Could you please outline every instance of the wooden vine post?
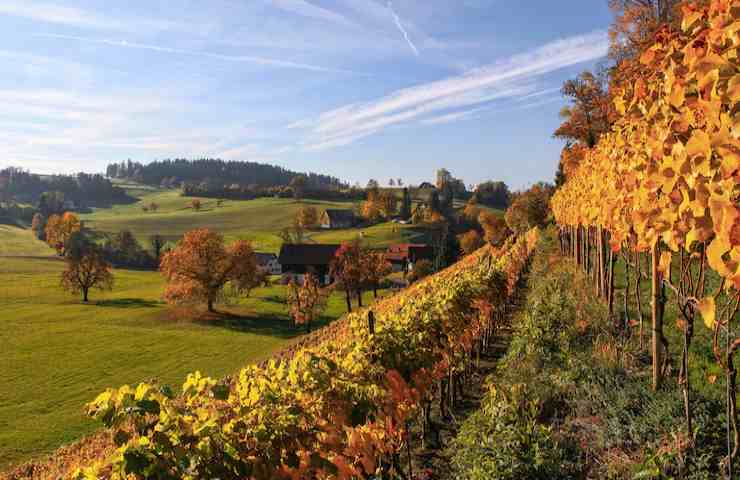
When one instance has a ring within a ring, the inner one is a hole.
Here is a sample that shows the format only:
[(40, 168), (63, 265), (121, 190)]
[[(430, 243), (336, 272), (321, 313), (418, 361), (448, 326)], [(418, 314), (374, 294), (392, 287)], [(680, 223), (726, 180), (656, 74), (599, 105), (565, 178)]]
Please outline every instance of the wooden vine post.
[(660, 249), (659, 244), (657, 241), (653, 247), (651, 267), (651, 292), (652, 298), (651, 302), (652, 314), (652, 388), (657, 391), (660, 387), (662, 382), (662, 342), (661, 342), (663, 327), (662, 309), (660, 303), (662, 302), (661, 293), (661, 280), (659, 270), (659, 263)]

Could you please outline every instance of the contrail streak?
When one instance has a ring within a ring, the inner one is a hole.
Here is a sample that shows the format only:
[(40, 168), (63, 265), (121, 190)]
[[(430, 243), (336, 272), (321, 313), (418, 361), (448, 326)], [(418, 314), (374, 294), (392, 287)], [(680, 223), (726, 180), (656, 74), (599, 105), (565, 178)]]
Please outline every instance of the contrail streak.
[(201, 51), (187, 50), (155, 45), (137, 43), (120, 40), (100, 39), (68, 35), (50, 34), (37, 34), (33, 36), (76, 41), (80, 42), (107, 45), (116, 47), (146, 50), (158, 52), (201, 57), (225, 61), (238, 62), (244, 62), (277, 67), (298, 69), (322, 72), (326, 72), (352, 74), (358, 74), (356, 72), (313, 65), (262, 57), (252, 56), (228, 55)]
[(399, 17), (393, 9), (391, 0), (389, 0), (387, 5), (394, 18), (396, 24), (399, 30), (400, 30), (409, 46), (417, 57), (420, 55), (418, 50), (414, 44), (411, 40), (407, 32), (403, 26), (401, 22)]

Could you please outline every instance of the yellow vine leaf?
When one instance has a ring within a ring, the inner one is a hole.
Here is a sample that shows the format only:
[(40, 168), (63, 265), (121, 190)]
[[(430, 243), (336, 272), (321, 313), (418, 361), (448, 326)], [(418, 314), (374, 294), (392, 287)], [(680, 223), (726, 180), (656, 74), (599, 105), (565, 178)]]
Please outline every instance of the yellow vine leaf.
[(697, 307), (703, 318), (705, 325), (710, 329), (714, 329), (716, 320), (716, 308), (715, 301), (714, 297), (707, 297), (698, 302)]
[(707, 158), (711, 158), (711, 143), (709, 135), (705, 132), (701, 130), (694, 130), (691, 137), (686, 145), (686, 149), (687, 153), (690, 158), (701, 155)]

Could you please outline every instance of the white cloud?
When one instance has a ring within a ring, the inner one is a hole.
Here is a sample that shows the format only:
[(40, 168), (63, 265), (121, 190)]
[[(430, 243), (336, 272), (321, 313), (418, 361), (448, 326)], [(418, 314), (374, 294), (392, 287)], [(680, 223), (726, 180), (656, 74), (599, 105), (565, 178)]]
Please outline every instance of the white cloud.
[(41, 22), (68, 25), (87, 28), (117, 30), (122, 31), (136, 31), (140, 29), (167, 30), (181, 26), (175, 22), (150, 20), (146, 19), (137, 20), (127, 19), (115, 19), (102, 16), (76, 8), (47, 3), (41, 3), (30, 0), (3, 0), (0, 4), (0, 15), (15, 16)]
[(75, 41), (87, 43), (98, 44), (122, 48), (145, 50), (168, 54), (194, 56), (229, 62), (239, 62), (250, 63), (267, 66), (323, 72), (351, 74), (357, 73), (346, 70), (336, 69), (321, 66), (256, 56), (242, 55), (228, 55), (203, 51), (181, 49), (158, 45), (146, 44), (131, 42), (123, 40), (101, 39), (92, 38), (68, 35), (48, 34), (39, 34), (35, 36)]
[(429, 125), (433, 125), (450, 123), (458, 121), (465, 119), (469, 119), (484, 109), (482, 108), (476, 108), (474, 109), (461, 111), (428, 118), (421, 121), (422, 124)]
[(375, 101), (351, 104), (323, 113), (315, 120), (298, 122), (290, 127), (297, 128), (308, 128), (309, 145), (345, 145), (355, 140), (381, 131), (386, 127), (411, 121), (432, 113), (441, 113), (446, 110), (468, 107), (502, 98), (518, 98), (536, 94), (529, 84), (537, 78), (564, 68), (600, 58), (608, 51), (608, 38), (604, 32), (593, 32), (552, 42), (526, 53), (513, 56), (488, 66), (471, 71), (465, 74), (400, 90)]
[(271, 5), (284, 11), (305, 17), (329, 22), (348, 27), (359, 27), (356, 23), (352, 22), (342, 15), (327, 9), (318, 6), (303, 0), (269, 0)]

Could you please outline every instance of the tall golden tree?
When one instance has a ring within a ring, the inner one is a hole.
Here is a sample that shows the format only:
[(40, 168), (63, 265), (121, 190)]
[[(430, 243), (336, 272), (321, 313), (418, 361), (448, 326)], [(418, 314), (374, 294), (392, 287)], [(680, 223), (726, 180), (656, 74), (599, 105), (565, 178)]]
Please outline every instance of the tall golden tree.
[(608, 131), (615, 118), (616, 113), (608, 91), (606, 77), (602, 75), (596, 75), (590, 72), (583, 72), (578, 77), (566, 81), (562, 88), (562, 95), (569, 99), (570, 104), (562, 109), (560, 113), (563, 122), (559, 128), (555, 131), (554, 136), (569, 142), (579, 142), (591, 148), (595, 146), (602, 134)]
[(302, 285), (298, 285), (297, 283), (291, 280), (288, 289), (287, 300), (290, 307), (290, 313), (296, 325), (305, 325), (307, 333), (311, 333), (311, 325), (323, 312), (326, 308), (328, 296), (328, 289), (322, 289), (319, 280), (315, 275), (309, 273), (304, 276)]
[(653, 43), (656, 33), (661, 26), (668, 24), (676, 24), (681, 16), (678, 7), (684, 0), (610, 0), (609, 4), (615, 16), (615, 20), (609, 31), (611, 43), (610, 56), (617, 63), (638, 58), (641, 52)]
[(295, 222), (305, 229), (313, 229), (317, 227), (319, 220), (319, 215), (316, 207), (310, 206), (304, 206), (297, 211)]
[(83, 302), (87, 303), (90, 289), (97, 289), (103, 291), (112, 289), (113, 283), (113, 276), (111, 272), (111, 266), (105, 260), (101, 252), (96, 248), (89, 248), (77, 255), (69, 255), (65, 261), (66, 265), (61, 277), (61, 285), (63, 289), (71, 293), (76, 294), (82, 293), (83, 298)]
[(168, 282), (164, 297), (169, 304), (185, 304), (206, 303), (209, 312), (214, 312), (214, 305), (221, 297), (224, 288), (229, 282), (235, 291), (249, 288), (253, 283), (257, 268), (256, 258), (250, 243), (246, 241), (237, 241), (227, 246), (224, 243), (223, 236), (207, 229), (198, 229), (187, 233), (177, 247), (163, 256), (160, 268)]
[(69, 241), (75, 233), (80, 232), (82, 228), (82, 224), (77, 216), (71, 212), (67, 212), (62, 215), (52, 215), (48, 220), (45, 229), (45, 233), (46, 241), (50, 246), (56, 250), (59, 255), (65, 255)]

